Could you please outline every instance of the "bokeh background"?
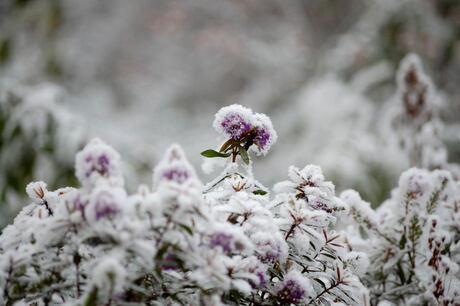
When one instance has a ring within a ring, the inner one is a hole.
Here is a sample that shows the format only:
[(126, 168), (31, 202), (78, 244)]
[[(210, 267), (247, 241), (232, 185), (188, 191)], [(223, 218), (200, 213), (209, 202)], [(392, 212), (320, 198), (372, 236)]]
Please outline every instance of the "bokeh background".
[[(74, 154), (92, 137), (99, 137), (116, 148), (123, 157), (127, 182), (132, 191), (140, 183), (151, 184), (151, 170), (169, 145), (175, 142), (183, 146), (191, 162), (199, 169), (202, 162), (199, 152), (218, 145), (216, 134), (211, 127), (214, 113), (222, 106), (239, 103), (270, 116), (280, 139), (266, 157), (255, 160), (255, 175), (267, 186), (286, 178), (288, 165), (302, 166), (312, 163), (320, 165), (328, 178), (336, 184), (338, 191), (353, 187), (375, 206), (387, 197), (401, 171), (409, 166), (407, 154), (400, 148), (392, 123), (392, 117), (399, 102), (396, 92), (396, 71), (401, 60), (407, 53), (417, 53), (437, 89), (444, 128), (440, 136), (448, 150), (450, 163), (460, 162), (460, 1), (456, 0), (166, 0), (0, 0), (0, 229), (9, 222), (21, 207), (26, 204), (24, 187), (31, 180), (44, 180), (53, 188), (76, 184), (73, 172)], [(210, 176), (200, 173), (204, 180)]]

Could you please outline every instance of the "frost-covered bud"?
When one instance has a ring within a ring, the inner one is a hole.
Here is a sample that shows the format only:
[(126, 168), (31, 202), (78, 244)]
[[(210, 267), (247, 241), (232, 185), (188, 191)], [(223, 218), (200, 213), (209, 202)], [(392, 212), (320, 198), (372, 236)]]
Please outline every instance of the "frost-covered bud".
[(162, 159), (159, 164), (155, 167), (153, 175), (153, 188), (155, 189), (159, 186), (161, 182), (173, 182), (180, 185), (184, 183), (193, 178), (193, 179), (197, 180), (196, 174), (194, 168), (190, 164), (187, 159), (181, 147), (177, 144), (173, 144), (167, 151)]
[(127, 198), (125, 190), (121, 188), (111, 188), (105, 185), (98, 187), (92, 192), (89, 202), (85, 207), (84, 215), (89, 222), (96, 222), (103, 218), (110, 218), (123, 211), (123, 205)]
[(284, 301), (291, 303), (297, 303), (307, 296), (310, 291), (312, 290), (311, 285), (309, 279), (305, 278), (300, 272), (295, 270), (290, 270), (285, 276), (279, 287), (278, 293), (278, 297)]
[(253, 147), (253, 151), (254, 151), (259, 155), (265, 155), (273, 144), (277, 141), (277, 135), (274, 129), (271, 121), (267, 115), (257, 113), (254, 117), (256, 121), (256, 125), (255, 132), (256, 135), (253, 141), (256, 146), (257, 147)]
[(26, 192), (30, 199), (32, 199), (34, 203), (39, 204), (41, 204), (44, 200), (45, 194), (48, 192), (47, 188), (47, 184), (42, 181), (36, 181), (38, 182), (33, 182), (29, 183), (26, 187)]
[(414, 199), (422, 196), (428, 192), (431, 188), (431, 180), (430, 176), (428, 172), (424, 170), (412, 168), (402, 174), (399, 180), (399, 187), (401, 191), (411, 199)]
[(233, 227), (232, 225), (224, 223), (217, 226), (210, 235), (209, 247), (212, 248), (220, 247), (224, 253), (249, 253), (252, 249), (252, 243), (243, 232), (241, 228)]
[(250, 256), (240, 260), (238, 260), (239, 266), (240, 271), (235, 271), (238, 277), (238, 272), (249, 273), (248, 277), (248, 281), (249, 285), (253, 288), (260, 288), (266, 285), (269, 279), (267, 275), (267, 268), (265, 265), (261, 264), (259, 260), (254, 256)]
[(251, 130), (254, 126), (254, 116), (252, 110), (237, 104), (234, 104), (229, 106), (221, 108), (215, 115), (215, 119), (213, 125), (216, 131), (221, 134), (227, 134), (231, 139), (239, 140)]
[(286, 259), (287, 253), (287, 245), (281, 234), (279, 232), (269, 233), (262, 232), (258, 232), (251, 236), (251, 240), (253, 241), (256, 250), (257, 256), (261, 261), (266, 262), (273, 262), (277, 261), (282, 262)]
[(121, 171), (120, 158), (119, 154), (111, 147), (96, 137), (88, 143), (83, 150), (76, 155), (76, 175), (80, 182), (83, 186), (92, 188), (100, 181), (109, 182), (110, 185), (117, 186), (123, 186), (124, 183)]

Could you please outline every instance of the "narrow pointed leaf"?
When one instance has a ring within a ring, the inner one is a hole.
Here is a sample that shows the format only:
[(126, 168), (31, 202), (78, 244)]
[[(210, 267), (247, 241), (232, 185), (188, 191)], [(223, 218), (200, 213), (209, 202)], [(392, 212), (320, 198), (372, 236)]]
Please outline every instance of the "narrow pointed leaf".
[(232, 154), (230, 153), (224, 153), (218, 152), (214, 150), (209, 149), (202, 152), (201, 153), (202, 156), (210, 158), (220, 157), (224, 157), (225, 158), (230, 156)]

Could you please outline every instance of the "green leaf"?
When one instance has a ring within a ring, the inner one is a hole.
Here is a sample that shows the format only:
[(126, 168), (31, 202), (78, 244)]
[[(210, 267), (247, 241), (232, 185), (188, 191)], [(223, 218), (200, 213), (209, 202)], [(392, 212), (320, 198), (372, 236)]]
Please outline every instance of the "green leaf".
[(189, 226), (182, 224), (178, 223), (178, 226), (185, 230), (185, 232), (186, 230), (188, 234), (192, 236), (193, 235), (193, 231)]
[(156, 260), (160, 260), (164, 258), (163, 257), (166, 253), (168, 249), (170, 246), (170, 244), (166, 243), (158, 250), (158, 251), (155, 257)]
[(97, 287), (93, 287), (93, 288), (88, 295), (84, 303), (84, 306), (97, 306), (98, 304), (98, 289)]
[(247, 152), (244, 148), (240, 146), (238, 149), (239, 149), (239, 152), (242, 159), (246, 164), (249, 164), (249, 157)]
[(404, 248), (406, 244), (407, 240), (405, 235), (402, 235), (401, 240), (400, 238), (399, 245), (400, 249), (404, 249)]
[(332, 259), (336, 259), (336, 257), (330, 254), (326, 253), (319, 253), (322, 255), (328, 257)]
[(253, 191), (253, 194), (258, 195), (265, 195), (268, 193), (265, 191), (260, 189), (258, 190)]
[(317, 282), (325, 289), (327, 288), (324, 282), (321, 280), (317, 278), (315, 278), (313, 279)]
[(230, 153), (224, 153), (218, 152), (214, 150), (210, 149), (209, 149), (202, 152), (201, 153), (202, 156), (210, 158), (221, 157), (225, 158), (230, 156), (232, 154)]

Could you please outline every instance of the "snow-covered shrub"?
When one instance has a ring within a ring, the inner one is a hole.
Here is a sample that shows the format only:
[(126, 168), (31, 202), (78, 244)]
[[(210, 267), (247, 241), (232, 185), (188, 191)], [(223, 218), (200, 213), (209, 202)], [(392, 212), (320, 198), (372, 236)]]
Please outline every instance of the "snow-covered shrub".
[(0, 227), (4, 227), (22, 207), (19, 203), (24, 202), (24, 185), (36, 178), (46, 179), (51, 186), (68, 185), (74, 185), (73, 164), (72, 157), (84, 143), (85, 134), (78, 120), (63, 105), (65, 93), (61, 87), (50, 83), (45, 83), (33, 86), (20, 85), (12, 80), (6, 81), (2, 78), (0, 82), (0, 217)]
[(335, 196), (333, 184), (325, 180), (319, 167), (310, 165), (301, 170), (294, 167), (289, 168), (289, 180), (276, 185), (273, 197), (267, 188), (253, 178), (249, 153), (265, 154), (277, 139), (270, 118), (235, 105), (223, 109), (217, 114), (214, 127), (227, 138), (219, 151), (207, 150), (202, 155), (226, 158), (224, 170), (215, 180), (203, 186), (179, 145), (172, 145), (153, 172), (153, 188), (141, 185), (136, 193), (128, 194), (124, 185), (119, 154), (99, 139), (90, 142), (76, 157), (76, 172), (81, 188), (66, 187), (51, 192), (43, 181), (28, 184), (26, 190), (33, 203), (25, 207), (0, 236), (0, 273), (1, 303), (63, 304), (74, 305), (187, 304), (200, 305), (238, 304), (281, 305), (285, 304), (328, 305), (339, 303), (364, 306), (368, 302), (367, 291), (358, 278), (367, 268), (366, 254), (347, 251), (345, 235), (334, 231), (334, 224), (346, 210), (344, 202)]
[(413, 168), (402, 174), (397, 188), (393, 190), (391, 198), (384, 202), (378, 209), (374, 210), (353, 191), (344, 191), (340, 198), (350, 206), (349, 214), (356, 223), (348, 225), (347, 230), (350, 248), (367, 254), (372, 264), (362, 281), (370, 288), (372, 304), (386, 300), (399, 305), (458, 305), (460, 298), (459, 252), (460, 248), (459, 213), (460, 183), (454, 180), (448, 171), (440, 170), (431, 171)]

